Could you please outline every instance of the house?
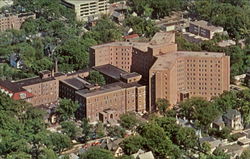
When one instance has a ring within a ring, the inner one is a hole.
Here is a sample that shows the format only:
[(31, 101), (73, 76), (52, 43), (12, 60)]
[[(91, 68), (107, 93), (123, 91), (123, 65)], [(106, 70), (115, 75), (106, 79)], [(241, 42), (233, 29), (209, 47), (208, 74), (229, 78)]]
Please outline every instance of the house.
[(15, 68), (20, 69), (24, 67), (24, 64), (22, 60), (21, 59), (20, 55), (18, 53), (14, 53), (12, 54), (11, 55), (9, 61), (10, 61), (10, 65)]
[(112, 16), (113, 20), (118, 23), (123, 22), (125, 18), (125, 15), (117, 11), (114, 11), (111, 16)]
[(132, 34), (130, 35), (124, 36), (123, 39), (128, 42), (132, 42), (138, 40), (139, 39), (139, 35), (137, 34)]
[(246, 74), (242, 74), (240, 75), (234, 76), (234, 81), (235, 79), (234, 83), (237, 85), (240, 85), (245, 79), (246, 78)]
[(213, 128), (220, 130), (222, 130), (225, 126), (225, 124), (222, 118), (222, 116), (219, 116), (218, 118), (211, 123), (210, 127)]
[(115, 157), (119, 157), (123, 155), (124, 155), (123, 149), (118, 145), (125, 139), (121, 138), (119, 138), (117, 139), (112, 141), (111, 139), (107, 139), (103, 140), (102, 141), (100, 145), (101, 148), (108, 149), (110, 151), (112, 151)]
[(216, 33), (223, 33), (224, 31), (225, 30), (221, 27), (217, 26), (215, 26), (206, 21), (202, 20), (198, 21), (196, 21), (190, 22), (189, 31), (190, 33), (201, 36), (202, 37), (209, 39), (212, 39)]
[(130, 155), (133, 157), (135, 158), (133, 159), (155, 159), (153, 153), (150, 151), (146, 152), (140, 149), (139, 149), (137, 153)]
[(242, 119), (241, 116), (240, 112), (234, 109), (230, 109), (232, 110), (228, 110), (226, 113), (226, 114), (223, 115), (223, 118), (225, 125), (233, 130), (239, 130), (243, 129)]
[(204, 143), (208, 143), (210, 145), (211, 151), (212, 153), (221, 143), (222, 145), (222, 141), (213, 137), (209, 136), (205, 137), (199, 138), (199, 141), (201, 145)]

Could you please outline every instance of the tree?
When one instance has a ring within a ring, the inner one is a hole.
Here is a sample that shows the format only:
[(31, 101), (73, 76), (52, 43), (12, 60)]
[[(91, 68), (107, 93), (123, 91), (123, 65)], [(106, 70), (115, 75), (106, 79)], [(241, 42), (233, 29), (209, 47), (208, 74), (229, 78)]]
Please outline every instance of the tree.
[(213, 104), (222, 112), (226, 112), (227, 110), (235, 108), (238, 104), (238, 101), (236, 93), (232, 91), (230, 91), (225, 92), (218, 97), (215, 97), (213, 100)]
[(180, 126), (176, 123), (176, 119), (171, 117), (168, 117), (164, 116), (166, 117), (156, 118), (155, 121), (162, 129), (163, 127), (163, 129), (166, 134), (166, 136), (167, 136), (173, 141), (174, 138), (175, 140), (178, 130), (179, 132)]
[(58, 133), (51, 133), (50, 136), (51, 146), (52, 144), (51, 148), (55, 151), (59, 153), (66, 149), (71, 148), (72, 144), (71, 146), (71, 141), (69, 137), (66, 135)]
[(86, 32), (88, 33), (84, 34), (84, 38), (86, 38), (93, 39), (99, 43), (99, 44), (104, 43), (121, 40), (122, 38), (122, 34), (121, 30), (115, 23), (111, 21), (108, 17), (105, 16), (103, 17), (97, 21), (96, 26), (95, 26), (91, 28), (91, 32)]
[(136, 136), (132, 136), (125, 138), (121, 145), (121, 146), (126, 154), (129, 155), (136, 153), (139, 149), (141, 149), (146, 145), (146, 141), (143, 137), (139, 135), (134, 135)]
[(58, 112), (60, 116), (60, 121), (64, 121), (70, 119), (70, 118), (74, 118), (74, 115), (77, 110), (79, 107), (78, 103), (75, 102), (69, 99), (61, 99), (59, 103), (59, 105), (56, 110), (57, 114)]
[(91, 125), (90, 125), (88, 120), (85, 118), (82, 120), (81, 129), (82, 127), (82, 135), (83, 133), (82, 141), (85, 142), (86, 142), (89, 137), (91, 130), (90, 132), (91, 128)]
[(95, 125), (95, 133), (97, 138), (100, 138), (105, 136), (105, 132), (103, 123), (99, 122)]
[(76, 122), (70, 121), (63, 121), (65, 122), (61, 122), (62, 130), (62, 132), (69, 136), (72, 140), (75, 139), (77, 139), (79, 136), (80, 138), (81, 132), (80, 128), (77, 127), (75, 123)]
[(49, 149), (43, 149), (42, 152), (38, 157), (38, 159), (58, 159), (58, 156), (57, 155), (53, 150)]
[(125, 133), (125, 129), (119, 126), (112, 126), (107, 129), (108, 133), (108, 136), (113, 137), (123, 138), (126, 132)]
[(88, 78), (90, 83), (101, 85), (99, 86), (105, 85), (106, 81), (105, 83), (105, 79), (104, 76), (97, 71), (91, 71)]
[[(40, 159), (45, 158), (52, 158), (56, 154), (49, 148), (54, 146), (51, 142), (50, 133), (46, 129), (44, 121), (44, 112), (37, 108), (33, 107), (29, 104), (24, 101), (13, 101), (10, 97), (0, 93), (0, 134), (1, 138), (0, 147), (0, 158), (17, 159), (36, 158)], [(52, 156), (50, 157), (44, 157), (46, 156)], [(63, 142), (59, 144), (64, 144)]]
[(148, 20), (144, 18), (139, 17), (135, 17), (131, 16), (125, 19), (125, 25), (131, 27), (133, 30), (133, 32), (138, 34), (142, 36), (142, 35), (146, 37), (151, 37), (159, 30), (155, 25), (155, 23), (151, 20), (150, 19)]
[(134, 128), (136, 126), (137, 126), (139, 121), (138, 120), (135, 114), (133, 113), (125, 113), (127, 114), (122, 114), (120, 117), (120, 121), (119, 121), (122, 127), (127, 128), (125, 129), (130, 129), (130, 130)]
[(168, 100), (166, 99), (161, 99), (163, 98), (159, 99), (156, 101), (156, 105), (158, 109), (161, 114), (166, 113), (167, 108), (171, 105), (170, 104)]
[(157, 155), (163, 158), (166, 158), (170, 156), (172, 157), (176, 157), (176, 158), (180, 157), (180, 154), (175, 152), (180, 152), (178, 147), (174, 145), (168, 137), (169, 136), (166, 136), (164, 131), (161, 127), (154, 123), (148, 123), (140, 126), (138, 129), (139, 134), (145, 139), (146, 139), (146, 147)]
[(177, 133), (176, 138), (178, 145), (182, 147), (182, 148), (187, 150), (190, 149), (195, 149), (193, 148), (198, 147), (198, 137), (197, 137), (193, 128), (189, 128), (183, 127), (182, 129), (181, 127)]
[(211, 122), (212, 122), (219, 116), (219, 112), (216, 106), (205, 100), (201, 98), (197, 97), (194, 97), (189, 99), (184, 101), (185, 102), (180, 103), (180, 114), (190, 120), (192, 120), (196, 122), (196, 126), (197, 126), (205, 130), (207, 130)]
[(88, 151), (80, 155), (80, 159), (98, 159), (96, 158), (101, 159), (114, 159), (114, 158), (111, 152), (107, 150), (101, 148), (95, 147), (90, 147), (92, 148), (88, 149)]

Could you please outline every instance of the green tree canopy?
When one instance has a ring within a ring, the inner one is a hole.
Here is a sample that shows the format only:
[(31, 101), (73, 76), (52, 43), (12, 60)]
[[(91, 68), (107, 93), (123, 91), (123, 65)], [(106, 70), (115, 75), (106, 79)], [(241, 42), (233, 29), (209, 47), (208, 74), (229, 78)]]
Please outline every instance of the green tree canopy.
[(120, 116), (120, 121), (119, 121), (122, 127), (123, 127), (127, 129), (132, 129), (136, 126), (137, 126), (139, 122), (135, 114), (133, 113), (126, 113)]
[(101, 148), (95, 147), (91, 147), (87, 152), (80, 155), (80, 159), (98, 159), (96, 158), (101, 159), (114, 159), (112, 152), (109, 151)]
[(75, 113), (79, 107), (79, 104), (69, 99), (61, 99), (59, 103), (59, 105), (56, 110), (57, 114), (58, 112), (60, 116), (60, 121), (64, 121), (69, 119), (71, 118), (75, 118)]
[(91, 71), (88, 78), (90, 83), (101, 85), (99, 86), (105, 85), (106, 82), (104, 76), (97, 71)]
[(136, 136), (132, 136), (125, 138), (126, 139), (122, 142), (121, 146), (127, 155), (130, 155), (135, 153), (140, 149), (141, 149), (146, 145), (146, 141), (143, 137), (139, 135), (134, 135)]
[(159, 99), (156, 101), (156, 105), (158, 109), (161, 114), (166, 113), (167, 109), (170, 105), (169, 101), (166, 99)]

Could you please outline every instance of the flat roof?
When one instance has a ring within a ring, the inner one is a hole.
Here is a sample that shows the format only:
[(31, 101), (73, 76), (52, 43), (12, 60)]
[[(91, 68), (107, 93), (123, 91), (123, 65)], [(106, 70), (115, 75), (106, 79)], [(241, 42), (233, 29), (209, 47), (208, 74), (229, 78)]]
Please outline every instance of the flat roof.
[(62, 80), (60, 81), (66, 84), (71, 86), (72, 87), (73, 87), (78, 90), (83, 89), (87, 86), (85, 85), (91, 85), (90, 83), (83, 79), (79, 77), (75, 77), (77, 78), (73, 78)]
[(121, 75), (122, 78), (126, 79), (135, 77), (140, 76), (142, 76), (140, 74), (136, 72), (131, 72), (133, 73), (129, 73)]
[(224, 57), (225, 55), (225, 53), (215, 52), (203, 52), (185, 51), (178, 51), (176, 52), (168, 53), (161, 55), (157, 56), (156, 55), (157, 59), (151, 68), (153, 70), (155, 69), (160, 70), (169, 69), (174, 65), (177, 58), (182, 57), (206, 57), (217, 58)]
[(116, 83), (109, 84), (94, 90), (85, 89), (77, 91), (76, 94), (78, 94), (86, 98), (89, 97), (98, 95), (119, 90), (126, 88), (134, 87), (138, 87), (143, 86), (139, 84), (135, 82), (136, 83), (130, 83), (118, 82), (114, 82)]
[(119, 80), (121, 75), (123, 74), (127, 74), (129, 73), (125, 71), (114, 66), (110, 64), (105, 64), (107, 65), (103, 65), (94, 67), (92, 68), (99, 72), (114, 79)]
[(160, 45), (173, 44), (175, 44), (175, 32), (157, 32), (153, 37), (150, 42), (114, 42), (103, 44), (93, 46), (90, 48), (94, 49), (106, 47), (113, 47), (117, 46), (132, 47), (134, 48), (142, 51), (145, 52), (148, 50), (148, 47), (156, 47)]
[(39, 77), (36, 77), (24, 79), (17, 81), (16, 81), (12, 83), (22, 87), (25, 86), (32, 85), (40, 83), (49, 81), (54, 80), (56, 79), (54, 77), (58, 77), (64, 75), (63, 73), (55, 73), (55, 75), (56, 76), (52, 77), (45, 78), (43, 79)]
[(138, 48), (138, 49), (143, 51), (147, 51), (147, 49), (149, 45), (149, 43), (143, 42), (127, 42), (123, 41), (125, 42), (114, 42), (103, 44), (92, 46), (91, 48), (95, 49), (99, 48), (108, 47), (108, 46), (113, 47), (118, 46), (131, 47)]
[(66, 2), (74, 5), (78, 5), (86, 3), (95, 2), (100, 2), (97, 0), (62, 0)]
[(157, 32), (153, 37), (150, 42), (151, 45), (156, 45), (168, 43), (167, 44), (175, 43), (175, 32)]
[(15, 84), (10, 81), (4, 80), (0, 80), (0, 87), (2, 87), (8, 90), (9, 91), (16, 93), (18, 92), (25, 91), (26, 91), (26, 90), (19, 86)]
[(198, 21), (193, 21), (189, 23), (200, 26), (211, 31), (217, 31), (215, 30), (223, 29), (223, 27), (215, 26), (206, 21), (202, 20)]

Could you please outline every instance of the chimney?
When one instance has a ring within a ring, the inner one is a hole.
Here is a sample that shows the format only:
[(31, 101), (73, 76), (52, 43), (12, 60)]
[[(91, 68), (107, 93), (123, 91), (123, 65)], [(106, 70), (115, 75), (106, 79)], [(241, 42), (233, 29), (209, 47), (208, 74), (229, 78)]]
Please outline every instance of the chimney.
[(54, 70), (56, 74), (58, 71), (58, 61), (57, 57), (55, 57), (54, 64)]
[(51, 76), (54, 77), (55, 75), (54, 67), (51, 72)]

